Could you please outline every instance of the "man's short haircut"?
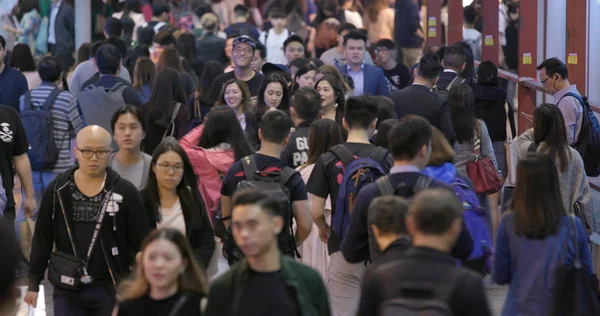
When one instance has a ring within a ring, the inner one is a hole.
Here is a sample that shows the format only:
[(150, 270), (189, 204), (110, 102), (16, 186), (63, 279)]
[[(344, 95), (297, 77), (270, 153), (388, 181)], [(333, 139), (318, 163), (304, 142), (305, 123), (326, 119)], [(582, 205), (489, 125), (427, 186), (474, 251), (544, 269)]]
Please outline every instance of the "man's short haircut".
[(456, 195), (452, 190), (446, 189), (428, 189), (417, 194), (409, 208), (409, 213), (414, 219), (418, 231), (427, 235), (442, 235), (449, 231), (456, 219), (462, 219), (463, 207)]
[(107, 43), (103, 40), (101, 40), (93, 43), (90, 50), (90, 58), (95, 58), (96, 54), (98, 50), (102, 45), (106, 44)]
[(249, 11), (248, 7), (242, 4), (239, 4), (234, 7), (234, 11), (235, 15), (240, 17), (244, 17), (249, 15)]
[(272, 19), (286, 19), (287, 17), (287, 15), (282, 10), (276, 9), (274, 9), (269, 12), (269, 18)]
[(568, 79), (568, 69), (564, 63), (560, 60), (554, 57), (543, 61), (540, 65), (536, 66), (538, 71), (542, 69), (543, 67), (546, 71), (546, 74), (550, 77), (554, 76), (554, 74), (559, 74), (562, 78), (563, 79)]
[(43, 82), (54, 82), (56, 81), (61, 77), (62, 69), (59, 58), (52, 56), (47, 56), (42, 58), (38, 65), (38, 72), (40, 77)]
[(6, 41), (3, 36), (0, 35), (0, 44), (2, 47), (2, 49), (6, 49)]
[(127, 55), (127, 44), (125, 44), (125, 42), (119, 38), (115, 37), (113, 37), (106, 40), (105, 43), (113, 45), (119, 49), (119, 53), (120, 52), (122, 57)]
[(266, 48), (262, 43), (258, 42), (256, 44), (256, 50), (258, 50), (260, 54), (261, 59), (265, 59), (266, 57)]
[(345, 119), (350, 129), (368, 129), (371, 124), (377, 119), (379, 112), (378, 99), (372, 96), (366, 96), (361, 96), (347, 98), (345, 106)]
[(271, 217), (280, 216), (281, 212), (280, 209), (281, 207), (279, 202), (271, 197), (268, 193), (262, 190), (258, 189), (249, 188), (237, 191), (234, 195), (232, 199), (232, 203), (234, 208), (238, 206), (249, 205), (254, 205), (259, 206), (260, 209), (266, 213)]
[(396, 49), (396, 47), (393, 41), (389, 39), (382, 39), (376, 42), (375, 47), (384, 47), (390, 50)]
[(357, 28), (354, 24), (346, 22), (342, 22), (344, 23), (340, 23), (338, 27), (338, 35), (340, 35), (345, 31), (349, 31), (349, 32), (357, 30)]
[(384, 121), (389, 119), (393, 119), (397, 120), (398, 118), (397, 114), (395, 110), (394, 103), (389, 97), (383, 96), (373, 96), (377, 99), (379, 108), (379, 113), (378, 118), (377, 127)]
[(434, 54), (425, 54), (420, 60), (417, 68), (417, 72), (418, 76), (422, 77), (429, 80), (434, 80), (443, 71), (443, 67), (438, 56)]
[(145, 26), (147, 27), (142, 27), (138, 29), (138, 34), (137, 38), (139, 44), (144, 44), (148, 46), (151, 46), (155, 35), (155, 32), (153, 28), (149, 26)]
[(156, 0), (152, 3), (152, 9), (153, 15), (154, 17), (158, 17), (165, 13), (171, 13), (171, 9), (170, 4), (164, 1)]
[(310, 87), (303, 87), (305, 88), (300, 88), (294, 92), (292, 99), (292, 106), (297, 114), (299, 118), (305, 121), (313, 121), (318, 119), (321, 110), (320, 95), (314, 88)]
[(457, 45), (453, 45), (446, 48), (443, 56), (443, 62), (446, 67), (453, 69), (460, 69), (466, 62), (466, 52), (461, 46)]
[(463, 18), (465, 23), (469, 24), (473, 24), (476, 22), (477, 12), (476, 14), (476, 9), (471, 5), (464, 7), (463, 12)]
[(291, 121), (287, 114), (280, 110), (271, 110), (266, 112), (263, 116), (259, 125), (259, 127), (262, 132), (263, 137), (263, 141), (277, 144), (281, 144), (290, 133), (290, 129), (292, 126)]
[(295, 68), (299, 69), (310, 63), (310, 62), (308, 59), (304, 58), (301, 57), (301, 58), (296, 59), (291, 62), (290, 64), (290, 68), (293, 67), (297, 67)]
[(116, 75), (118, 71), (121, 64), (122, 57), (120, 51), (116, 46), (109, 44), (105, 44), (100, 47), (96, 53), (96, 64), (100, 74), (111, 75)]
[(177, 43), (176, 42), (176, 40), (171, 30), (168, 29), (160, 31), (159, 32), (155, 34), (153, 41), (158, 44), (162, 46), (166, 46)]
[(353, 30), (355, 31), (351, 31), (346, 35), (344, 36), (343, 45), (346, 46), (348, 40), (362, 40), (365, 44), (366, 46), (367, 38), (367, 37), (365, 33), (358, 30)]
[(425, 119), (416, 115), (408, 115), (399, 120), (399, 121), (388, 134), (388, 139), (389, 149), (395, 161), (396, 160), (412, 160), (416, 157), (423, 146), (430, 143), (432, 136), (432, 129), (430, 123)]
[(380, 233), (387, 235), (390, 234), (407, 234), (405, 223), (405, 219), (408, 213), (409, 206), (406, 200), (398, 196), (391, 195), (387, 196), (381, 196), (376, 198), (370, 203), (368, 211), (368, 226), (374, 225), (379, 229)]
[(116, 110), (111, 119), (111, 127), (113, 135), (114, 133), (116, 124), (120, 116), (129, 113), (133, 114), (137, 119), (140, 123), (141, 126), (144, 133), (146, 133), (147, 129), (147, 120), (145, 115), (141, 108), (142, 107), (127, 104)]
[(113, 17), (110, 17), (106, 19), (104, 30), (108, 37), (120, 37), (122, 33), (123, 29), (123, 26), (121, 20)]
[(283, 46), (283, 50), (285, 51), (288, 45), (293, 42), (299, 42), (304, 48), (304, 42), (302, 38), (298, 35), (294, 35), (296, 34), (290, 36), (284, 41)]

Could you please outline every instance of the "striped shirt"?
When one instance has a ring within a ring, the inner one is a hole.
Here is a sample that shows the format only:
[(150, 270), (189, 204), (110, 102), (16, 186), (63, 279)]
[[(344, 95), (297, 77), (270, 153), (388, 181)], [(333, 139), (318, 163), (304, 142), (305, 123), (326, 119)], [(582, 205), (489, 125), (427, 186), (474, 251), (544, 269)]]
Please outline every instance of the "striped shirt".
[[(67, 170), (72, 166), (74, 162), (71, 156), (70, 147), (70, 143), (71, 137), (84, 127), (84, 123), (78, 111), (76, 98), (69, 91), (62, 91), (58, 96), (50, 110), (53, 117), (53, 124), (54, 140), (59, 151), (59, 157), (56, 164), (53, 169), (44, 170), (55, 173), (61, 173)], [(37, 88), (31, 90), (31, 99), (33, 106), (42, 106), (49, 95), (56, 85), (52, 83), (45, 82)], [(25, 109), (25, 95), (22, 95), (19, 100), (19, 106), (21, 112)]]

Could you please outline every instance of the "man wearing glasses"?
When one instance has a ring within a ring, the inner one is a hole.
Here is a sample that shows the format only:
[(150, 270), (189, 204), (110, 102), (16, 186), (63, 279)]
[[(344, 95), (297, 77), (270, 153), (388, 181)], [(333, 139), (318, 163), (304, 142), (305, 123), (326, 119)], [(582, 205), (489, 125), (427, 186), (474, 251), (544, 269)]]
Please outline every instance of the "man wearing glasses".
[(255, 100), (263, 80), (263, 75), (256, 72), (251, 66), (253, 60), (255, 55), (256, 43), (253, 39), (246, 35), (242, 35), (233, 40), (233, 46), (232, 57), (234, 65), (234, 71), (224, 73), (216, 77), (210, 89), (210, 99), (213, 104), (221, 92), (223, 84), (230, 79), (237, 79), (246, 82), (251, 94), (253, 100)]
[[(29, 286), (25, 301), (32, 306), (36, 305), (40, 282), (44, 279), (45, 268), (50, 267), (48, 276), (54, 287), (54, 315), (111, 315), (116, 299), (115, 288), (123, 278), (128, 276), (142, 240), (150, 231), (148, 216), (138, 191), (132, 184), (107, 167), (111, 150), (111, 134), (100, 126), (93, 125), (84, 128), (77, 134), (77, 146), (75, 152), (78, 164), (61, 174), (49, 184), (43, 195), (36, 224), (29, 268)], [(84, 262), (81, 272), (71, 275), (64, 272), (65, 265), (65, 256), (72, 256)]]
[(375, 52), (376, 54), (376, 60), (378, 64), (383, 70), (385, 76), (388, 81), (388, 86), (391, 92), (400, 90), (408, 86), (410, 81), (410, 71), (402, 64), (396, 62), (396, 58), (395, 56), (397, 52), (393, 41), (389, 39), (381, 39), (376, 44)]

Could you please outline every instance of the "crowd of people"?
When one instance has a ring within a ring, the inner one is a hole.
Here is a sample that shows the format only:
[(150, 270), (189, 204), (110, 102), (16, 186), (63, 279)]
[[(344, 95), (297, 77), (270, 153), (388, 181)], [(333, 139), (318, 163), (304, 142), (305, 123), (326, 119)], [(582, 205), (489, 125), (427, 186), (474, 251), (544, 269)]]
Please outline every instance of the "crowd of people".
[[(41, 17), (38, 1), (21, 0), (15, 12), (21, 12), (22, 24), (5, 30), (18, 34), (15, 45), (0, 37), (0, 208), (7, 225), (0, 227), (1, 283), (0, 296), (6, 303), (0, 314), (14, 308), (15, 277), (26, 278), (25, 304), (36, 307), (42, 282), (47, 279), (53, 287), (54, 315), (401, 315), (417, 310), (458, 315), (491, 315), (483, 281), (484, 275), (509, 288), (501, 315), (548, 315), (576, 299), (559, 300), (555, 295), (565, 285), (559, 274), (565, 266), (575, 266), (584, 279), (580, 291), (599, 291), (587, 237), (600, 229), (600, 220), (593, 217), (588, 165), (590, 159), (581, 145), (590, 131), (585, 105), (563, 62), (553, 57), (538, 66), (541, 83), (554, 94), (555, 103), (539, 105), (528, 119), (531, 128), (517, 136), (514, 101), (498, 79), (498, 61), (484, 61), (475, 69), (477, 20), (476, 4), (465, 9), (465, 40), (431, 51), (425, 49), (417, 0), (334, 1), (272, 1), (233, 5), (228, 1), (192, 7), (193, 1), (107, 1), (117, 11), (104, 22), (104, 40), (80, 45), (73, 64), (73, 44), (66, 39), (74, 8), (66, 1), (51, 1), (46, 52), (36, 42)], [(23, 233), (22, 223), (36, 221), (30, 237)], [(599, 311), (598, 301), (586, 300), (588, 311)], [(514, 20), (514, 4), (502, 3)], [(21, 255), (17, 246), (26, 243), (31, 247)]]

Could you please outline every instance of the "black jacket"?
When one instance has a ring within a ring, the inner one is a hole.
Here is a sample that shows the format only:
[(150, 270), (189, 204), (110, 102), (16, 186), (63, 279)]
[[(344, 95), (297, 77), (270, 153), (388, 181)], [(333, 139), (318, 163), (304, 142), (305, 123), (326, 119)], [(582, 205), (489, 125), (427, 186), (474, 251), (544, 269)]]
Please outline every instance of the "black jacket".
[[(115, 172), (108, 168), (107, 173), (106, 184), (104, 190), (107, 194), (105, 199), (115, 198), (115, 194), (123, 197), (120, 203), (118, 197), (114, 200), (119, 206), (115, 216), (105, 216), (98, 243), (95, 251), (104, 251), (104, 256), (115, 285), (128, 276), (142, 241), (151, 230), (143, 203), (137, 189), (129, 182), (123, 179)], [(48, 189), (44, 191), (38, 214), (33, 241), (29, 272), (29, 291), (38, 292), (40, 283), (43, 279), (54, 244), (58, 250), (73, 255), (72, 246), (69, 239), (62, 207), (70, 222), (72, 212), (71, 197), (72, 193), (67, 186), (71, 181), (71, 175), (78, 169), (78, 165), (76, 165), (60, 175), (48, 185)], [(81, 257), (86, 254), (77, 254)]]
[[(212, 257), (215, 246), (215, 242), (213, 230), (205, 208), (195, 208), (192, 206), (186, 204), (184, 199), (180, 199), (183, 216), (186, 224), (186, 235), (197, 261), (205, 268), (207, 267)], [(148, 212), (149, 223), (152, 228), (157, 228), (157, 219), (154, 211), (157, 206), (153, 206), (147, 189), (143, 189), (141, 192), (142, 197), (145, 208)], [(199, 212), (199, 222), (196, 226), (190, 225), (190, 212), (193, 211)]]
[[(475, 116), (485, 122), (487, 127), (490, 138), (492, 142), (505, 141), (507, 137), (506, 130), (506, 113), (505, 106), (507, 96), (505, 90), (496, 86), (474, 84), (473, 88), (475, 100)], [(510, 102), (508, 102), (509, 108), (509, 117), (508, 117), (513, 137), (517, 138), (513, 110)]]
[(401, 90), (393, 92), (390, 97), (394, 103), (396, 112), (399, 119), (408, 115), (418, 115), (425, 118), (434, 126), (441, 130), (451, 144), (454, 138), (454, 132), (451, 121), (449, 109), (447, 104), (442, 102), (438, 96), (427, 87), (416, 84), (407, 87)]
[(382, 265), (399, 259), (403, 257), (407, 250), (411, 248), (411, 241), (409, 237), (400, 237), (400, 238), (391, 243), (386, 249), (384, 249), (380, 256), (369, 265), (368, 270), (372, 270)]
[(440, 89), (442, 89), (449, 90), (447, 89), (450, 84), (458, 75), (453, 72), (448, 71), (440, 73), (440, 74), (437, 81), (435, 85)]
[(481, 276), (465, 269), (457, 267), (456, 262), (450, 255), (430, 248), (420, 247), (415, 247), (405, 251), (401, 259), (394, 260), (367, 271), (362, 278), (361, 293), (358, 315), (363, 316), (380, 315), (380, 305), (387, 300), (401, 297), (402, 288), (408, 284), (428, 285), (435, 290), (453, 278), (457, 278), (454, 288), (447, 303), (451, 310), (451, 315), (472, 316), (486, 316), (491, 314), (486, 298)]

